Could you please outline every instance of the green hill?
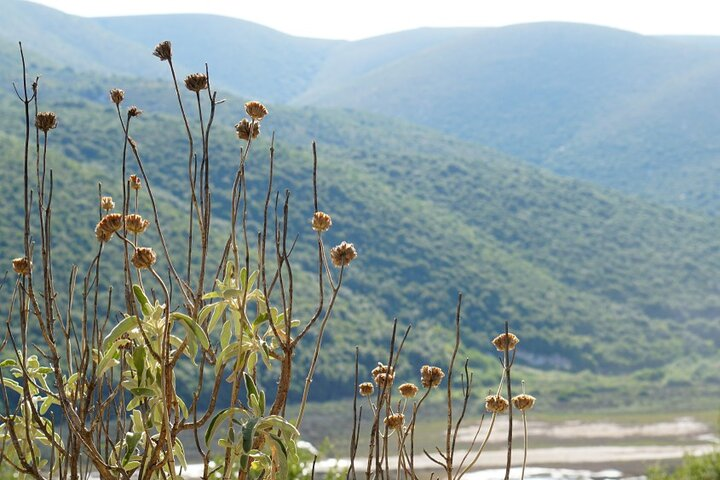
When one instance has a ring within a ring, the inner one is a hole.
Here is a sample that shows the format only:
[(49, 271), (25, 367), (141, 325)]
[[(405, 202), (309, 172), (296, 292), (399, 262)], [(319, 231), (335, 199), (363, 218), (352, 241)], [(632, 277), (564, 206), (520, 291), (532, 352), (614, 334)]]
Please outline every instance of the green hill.
[(205, 60), (211, 65), (214, 85), (235, 94), (286, 104), (355, 109), (408, 121), (493, 148), (565, 176), (576, 178), (659, 202), (715, 214), (720, 202), (716, 187), (720, 174), (715, 165), (720, 153), (720, 97), (715, 86), (720, 80), (720, 40), (710, 37), (650, 37), (598, 26), (561, 23), (526, 24), (495, 28), (420, 29), (351, 42), (297, 38), (242, 20), (206, 15), (163, 15), (92, 19), (70, 16), (38, 5), (18, 0), (6, 0), (0, 22), (0, 37), (12, 42), (23, 37), (30, 52), (69, 65), (107, 75), (139, 75), (153, 80), (163, 75), (162, 66), (146, 55), (160, 39), (175, 39), (179, 71), (203, 71)]
[[(314, 399), (348, 395), (354, 344), (363, 345), (363, 365), (373, 365), (383, 354), (391, 318), (397, 315), (402, 323), (416, 326), (406, 358), (411, 364), (444, 359), (458, 289), (465, 293), (463, 352), (472, 358), (480, 379), (492, 373), (489, 340), (508, 319), (523, 341), (522, 360), (527, 374), (590, 371), (596, 384), (576, 389), (600, 389), (608, 402), (608, 393), (635, 387), (686, 395), (692, 389), (717, 389), (720, 301), (716, 277), (720, 267), (720, 224), (716, 220), (606, 192), (579, 181), (561, 178), (522, 164), (494, 151), (460, 141), (436, 131), (359, 112), (271, 106), (271, 114), (263, 125), (264, 137), (251, 160), (249, 197), (262, 199), (265, 182), (264, 148), (271, 130), (277, 134), (277, 188), (293, 190), (292, 230), (301, 235), (295, 257), (299, 278), (307, 278), (312, 264), (312, 244), (307, 223), (311, 215), (309, 142), (317, 137), (320, 150), (321, 208), (333, 214), (334, 226), (328, 237), (331, 244), (346, 239), (355, 243), (361, 256), (353, 265), (326, 343), (328, 354), (315, 382)], [(58, 216), (57, 242), (67, 246), (58, 262), (67, 268), (77, 250), (92, 250), (92, 218), (82, 225), (71, 222), (95, 203), (95, 178), (110, 178), (118, 173), (121, 135), (106, 93), (113, 86), (127, 89), (127, 102), (144, 108), (135, 133), (162, 203), (162, 218), (170, 223), (172, 244), (185, 246), (180, 218), (186, 202), (184, 184), (186, 163), (181, 122), (174, 113), (171, 86), (134, 78), (99, 78), (90, 73), (53, 68), (50, 61), (42, 73), (41, 108), (57, 111), (61, 126), (53, 132), (53, 156), (64, 166), (56, 170), (57, 178), (77, 170), (84, 174), (71, 185), (58, 183), (57, 202), (67, 205), (67, 214)], [(230, 179), (239, 150), (232, 126), (242, 114), (242, 100), (229, 94), (218, 112), (212, 168), (216, 227), (222, 233), (227, 219)], [(19, 173), (17, 138), (21, 127), (20, 105), (8, 90), (0, 91), (0, 130), (9, 140), (0, 143), (0, 169)], [(17, 189), (13, 174), (1, 176), (0, 187), (6, 193), (0, 225), (0, 255), (10, 259), (17, 253)], [(564, 380), (545, 385), (547, 389), (567, 388), (573, 377), (558, 375)], [(311, 281), (298, 280), (299, 294), (311, 292)], [(78, 234), (88, 247), (69, 248)], [(258, 227), (258, 211), (250, 215), (251, 230)], [(301, 320), (309, 305), (307, 301), (299, 309)], [(573, 402), (573, 398), (555, 396), (556, 401)]]

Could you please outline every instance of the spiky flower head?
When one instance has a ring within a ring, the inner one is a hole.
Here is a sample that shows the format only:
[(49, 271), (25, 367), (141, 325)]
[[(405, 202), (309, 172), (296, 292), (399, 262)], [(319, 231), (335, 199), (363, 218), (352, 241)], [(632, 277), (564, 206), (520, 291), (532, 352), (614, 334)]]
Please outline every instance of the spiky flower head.
[(195, 73), (187, 76), (184, 81), (187, 89), (194, 92), (199, 92), (208, 88), (208, 79), (206, 75), (202, 73)]
[(490, 395), (485, 398), (485, 406), (488, 411), (496, 414), (500, 414), (504, 412), (508, 409), (509, 405), (509, 401), (500, 395)]
[(154, 48), (153, 55), (157, 57), (162, 61), (171, 60), (172, 54), (171, 42), (166, 40), (166, 41), (161, 42)]
[(499, 335), (492, 340), (493, 345), (495, 346), (498, 351), (509, 351), (514, 349), (519, 342), (519, 340), (517, 336), (510, 332), (506, 334), (504, 333)]
[(419, 389), (415, 384), (411, 383), (405, 383), (400, 385), (398, 389), (401, 394), (404, 398), (411, 398), (415, 397)]
[(421, 367), (421, 382), (424, 388), (434, 388), (439, 386), (443, 379), (445, 375), (441, 368), (434, 366), (425, 365)]
[(388, 416), (384, 419), (384, 422), (387, 427), (392, 430), (397, 430), (401, 429), (404, 423), (404, 414), (400, 413), (396, 413)]
[(121, 89), (114, 88), (116, 89), (111, 89), (109, 93), (111, 101), (116, 105), (119, 106), (120, 104), (124, 99), (124, 91)]
[(247, 119), (243, 118), (239, 123), (235, 125), (236, 132), (239, 139), (244, 140), (254, 139), (258, 137), (260, 132), (260, 125), (256, 122), (251, 122)]
[(128, 110), (128, 116), (131, 117), (137, 117), (139, 116), (143, 113), (141, 109), (140, 109), (136, 106), (131, 106)]
[(358, 387), (359, 393), (363, 396), (369, 396), (373, 394), (374, 388), (373, 384), (369, 382), (363, 382), (365, 383), (361, 383)]
[(141, 185), (141, 181), (137, 175), (133, 174), (129, 176), (129, 180), (130, 188), (131, 188), (136, 191), (141, 189), (142, 183)]
[(102, 209), (107, 211), (111, 210), (115, 208), (115, 204), (112, 197), (110, 196), (105, 196), (101, 197), (101, 207)]
[(320, 232), (324, 232), (328, 230), (332, 225), (332, 221), (330, 215), (320, 211), (314, 213), (312, 221), (312, 226), (313, 230)]
[(267, 108), (261, 103), (257, 101), (250, 101), (245, 104), (246, 113), (253, 119), (257, 121), (261, 121), (268, 113)]
[(95, 228), (96, 238), (101, 242), (106, 242), (111, 239), (113, 234), (122, 228), (123, 218), (122, 214), (118, 213), (109, 213), (102, 218)]
[(139, 234), (145, 231), (149, 225), (149, 221), (143, 218), (138, 214), (130, 214), (125, 217), (126, 226), (127, 230), (133, 233)]
[(344, 241), (340, 244), (332, 248), (330, 254), (332, 262), (336, 267), (346, 266), (357, 257), (357, 252), (353, 244)]
[(13, 269), (17, 274), (25, 276), (29, 275), (32, 269), (32, 262), (26, 257), (19, 257), (12, 260)]
[(534, 406), (536, 398), (530, 395), (523, 393), (512, 398), (513, 405), (518, 409), (522, 411), (532, 408)]
[(157, 259), (156, 255), (152, 248), (144, 247), (137, 247), (135, 251), (131, 260), (133, 265), (138, 269), (149, 268), (154, 265)]
[(35, 125), (38, 129), (46, 133), (50, 130), (57, 127), (57, 118), (55, 112), (39, 112), (36, 116)]

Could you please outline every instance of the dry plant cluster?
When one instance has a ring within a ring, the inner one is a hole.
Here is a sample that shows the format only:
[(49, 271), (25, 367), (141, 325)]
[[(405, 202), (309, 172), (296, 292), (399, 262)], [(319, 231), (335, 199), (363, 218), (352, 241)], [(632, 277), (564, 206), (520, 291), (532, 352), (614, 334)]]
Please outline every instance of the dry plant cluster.
[[(16, 91), (25, 113), (23, 253), (11, 263), (17, 278), (10, 302), (0, 373), (0, 463), (17, 471), (21, 478), (74, 480), (94, 474), (103, 479), (178, 479), (188, 468), (189, 448), (202, 463), (202, 478), (285, 479), (297, 458), (296, 451), (310, 387), (320, 356), (322, 341), (349, 264), (358, 256), (354, 244), (343, 242), (328, 251), (322, 236), (332, 225), (331, 216), (319, 210), (317, 186), (317, 151), (313, 143), (313, 184), (314, 214), (309, 226), (316, 234), (317, 264), (317, 298), (312, 316), (302, 322), (294, 318), (294, 276), (290, 257), (296, 242), (288, 231), (289, 191), (282, 196), (273, 190), (274, 139), (269, 143), (267, 192), (262, 200), (262, 227), (256, 236), (247, 226), (246, 163), (268, 109), (255, 100), (245, 104), (247, 116), (235, 126), (240, 145), (231, 198), (230, 227), (220, 258), (209, 259), (211, 231), (210, 138), (218, 100), (211, 86), (208, 68), (178, 81), (169, 40), (156, 46), (153, 54), (168, 65), (187, 139), (187, 247), (182, 268), (170, 251), (151, 182), (133, 134), (141, 110), (135, 106), (124, 109), (125, 95), (122, 89), (109, 90), (123, 144), (117, 174), (117, 198), (98, 191), (97, 252), (83, 274), (73, 266), (67, 284), (59, 288), (53, 268), (52, 216), (53, 172), (48, 163), (48, 146), (52, 130), (59, 126), (56, 114), (39, 110), (39, 77), (30, 83), (21, 44), (23, 82)], [(535, 400), (528, 395), (511, 396), (511, 371), (517, 338), (507, 330), (494, 341), (502, 355), (502, 378), (496, 392), (485, 399), (492, 419), (482, 442), (477, 442), (482, 422), (468, 451), (458, 460), (455, 445), (471, 395), (472, 377), (466, 360), (461, 376), (460, 414), (454, 412), (455, 363), (460, 341), (460, 300), (456, 318), (456, 341), (447, 372), (432, 365), (421, 369), (421, 388), (409, 382), (399, 386), (400, 401), (392, 399), (396, 365), (409, 331), (396, 343), (396, 322), (391, 339), (389, 360), (372, 371), (373, 382), (359, 383), (353, 404), (352, 463), (346, 477), (387, 478), (420, 478), (415, 466), (415, 425), (427, 397), (445, 381), (447, 389), (447, 431), (444, 451), (423, 452), (446, 472), (448, 480), (458, 479), (472, 469), (488, 440), (497, 415), (514, 408), (501, 394), (503, 386), (522, 416)], [(121, 307), (115, 306), (102, 261), (109, 241), (122, 244), (123, 281)], [(286, 409), (291, 383), (298, 376), (293, 358), (300, 345), (312, 352), (297, 416), (290, 419)], [(182, 398), (176, 390), (176, 371), (181, 363), (190, 363), (198, 374), (193, 398)], [(357, 459), (363, 412), (357, 393), (367, 399), (371, 416), (367, 462)], [(268, 370), (278, 379), (273, 392), (266, 392), (258, 380)], [(183, 84), (196, 106), (197, 118), (189, 118)], [(228, 403), (217, 404), (222, 382), (230, 382)], [(144, 240), (149, 229), (156, 231), (157, 245), (150, 245)], [(29, 332), (40, 330), (42, 345), (32, 345)], [(512, 427), (508, 439), (508, 477), (511, 459)], [(149, 204), (150, 212), (142, 212), (139, 206)], [(391, 466), (391, 450), (397, 453)]]

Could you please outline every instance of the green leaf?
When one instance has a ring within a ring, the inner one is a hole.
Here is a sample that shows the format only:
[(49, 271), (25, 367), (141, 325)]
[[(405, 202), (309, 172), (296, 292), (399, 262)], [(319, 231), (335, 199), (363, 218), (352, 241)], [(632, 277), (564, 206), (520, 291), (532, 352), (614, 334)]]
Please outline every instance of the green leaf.
[(221, 349), (225, 349), (229, 345), (232, 332), (232, 322), (226, 322), (223, 326), (221, 332), (220, 339), (220, 343)]
[(179, 312), (175, 312), (170, 316), (172, 317), (181, 321), (181, 322), (192, 335), (198, 340), (205, 350), (209, 349), (210, 344), (207, 336), (200, 326), (189, 316)]
[(249, 404), (251, 396), (259, 397), (257, 388), (255, 383), (251, 376), (247, 372), (243, 372), (245, 385), (247, 392), (247, 400)]
[(255, 428), (258, 422), (258, 418), (250, 418), (244, 426), (242, 433), (243, 439), (243, 451), (246, 453), (250, 452), (252, 449), (253, 440), (255, 432)]
[(208, 325), (208, 332), (212, 332), (214, 329), (218, 321), (227, 307), (227, 303), (223, 302), (221, 303), (215, 304), (215, 308), (212, 316), (210, 321)]
[(143, 314), (148, 315), (150, 310), (150, 303), (147, 297), (142, 289), (139, 285), (135, 284), (133, 287), (133, 291), (137, 299), (140, 304)]
[(205, 442), (208, 447), (211, 441), (218, 426), (222, 424), (227, 418), (236, 413), (241, 413), (241, 409), (237, 407), (231, 407), (222, 410), (215, 415), (210, 421), (207, 429), (205, 433)]
[(144, 346), (140, 346), (134, 350), (133, 355), (133, 364), (136, 370), (138, 378), (138, 384), (142, 384), (142, 378), (145, 367), (146, 351)]
[(130, 391), (132, 393), (136, 396), (140, 397), (141, 396), (152, 397), (156, 393), (154, 389), (142, 387), (138, 387), (136, 388), (131, 388)]
[(103, 349), (107, 349), (108, 345), (112, 343), (126, 333), (138, 326), (138, 320), (136, 316), (128, 316), (115, 326), (111, 332), (107, 335), (103, 341)]
[(127, 467), (128, 462), (129, 462), (134, 451), (138, 444), (141, 440), (144, 434), (140, 432), (128, 432), (125, 437), (126, 451), (123, 460), (123, 465)]
[(1, 362), (0, 363), (0, 367), (17, 366), (17, 362), (15, 360), (11, 359), (7, 359)]

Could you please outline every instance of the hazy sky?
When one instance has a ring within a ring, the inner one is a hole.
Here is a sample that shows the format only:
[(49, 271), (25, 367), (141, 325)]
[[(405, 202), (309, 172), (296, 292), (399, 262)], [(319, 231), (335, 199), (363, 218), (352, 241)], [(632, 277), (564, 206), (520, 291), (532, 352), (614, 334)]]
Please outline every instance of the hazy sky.
[(589, 23), (610, 26), (646, 34), (679, 34), (720, 35), (720, 2), (714, 0), (433, 0), (203, 0), (33, 0), (73, 14), (87, 16), (127, 15), (157, 13), (212, 13), (235, 17), (259, 23), (290, 34), (321, 38), (356, 39), (425, 26), (497, 26), (518, 23), (553, 20)]

